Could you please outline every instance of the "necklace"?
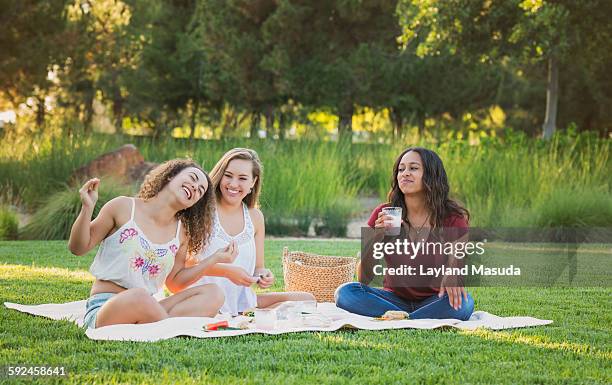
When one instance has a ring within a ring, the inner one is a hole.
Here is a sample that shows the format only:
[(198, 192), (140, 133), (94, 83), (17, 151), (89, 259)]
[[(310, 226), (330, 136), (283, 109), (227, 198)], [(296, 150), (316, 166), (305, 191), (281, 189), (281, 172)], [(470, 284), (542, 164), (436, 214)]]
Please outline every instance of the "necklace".
[(415, 231), (417, 236), (419, 236), (421, 231), (422, 231), (425, 225), (429, 219), (430, 218), (430, 214), (429, 213), (425, 220), (422, 224), (417, 230), (416, 227), (412, 225), (413, 224), (409, 221), (411, 228), (414, 228)]

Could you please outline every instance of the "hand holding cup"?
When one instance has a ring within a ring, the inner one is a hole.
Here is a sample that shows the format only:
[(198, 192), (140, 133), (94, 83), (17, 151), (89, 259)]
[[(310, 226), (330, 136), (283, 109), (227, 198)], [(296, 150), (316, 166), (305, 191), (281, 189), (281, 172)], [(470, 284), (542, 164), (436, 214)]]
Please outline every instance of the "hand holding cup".
[(385, 228), (385, 234), (387, 235), (396, 236), (400, 234), (402, 221), (402, 207), (384, 207), (379, 213), (375, 226), (377, 228)]

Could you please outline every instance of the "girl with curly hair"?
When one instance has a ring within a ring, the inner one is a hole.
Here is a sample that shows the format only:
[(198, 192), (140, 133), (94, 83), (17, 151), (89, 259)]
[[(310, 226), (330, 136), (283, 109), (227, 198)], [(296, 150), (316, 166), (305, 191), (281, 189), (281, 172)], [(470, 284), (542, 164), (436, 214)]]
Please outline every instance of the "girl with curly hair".
[[(205, 275), (197, 284), (214, 283), (222, 288), (225, 296), (225, 302), (221, 309), (221, 313), (237, 314), (251, 308), (257, 307), (262, 308), (269, 307), (284, 301), (315, 300), (313, 295), (303, 292), (272, 292), (256, 294), (250, 287), (255, 284), (261, 289), (270, 288), (274, 282), (274, 274), (265, 267), (264, 252), (265, 227), (263, 214), (257, 207), (263, 179), (263, 167), (258, 155), (253, 149), (235, 148), (225, 153), (211, 171), (212, 184), (217, 206), (210, 246), (211, 251), (219, 247), (225, 247), (234, 241), (239, 251), (234, 263), (216, 264), (206, 269)], [(205, 261), (212, 256), (208, 249), (196, 256), (201, 261)]]
[[(404, 230), (403, 235), (413, 242), (442, 242), (461, 243), (467, 240), (469, 212), (457, 202), (449, 197), (450, 188), (442, 160), (434, 151), (414, 146), (403, 151), (395, 161), (387, 203), (382, 204), (375, 208), (368, 222), (369, 227), (380, 230), (391, 227), (393, 218), (385, 213), (387, 206), (402, 208), (401, 226)], [(414, 283), (415, 278), (389, 275), (384, 275), (383, 289), (367, 286), (373, 275), (371, 256), (365, 255), (358, 269), (359, 282), (345, 284), (337, 289), (335, 295), (337, 306), (351, 312), (367, 316), (378, 317), (389, 311), (403, 311), (408, 313), (411, 319), (428, 318), (444, 319), (449, 318), (465, 320), (469, 319), (474, 309), (474, 300), (456, 280), (445, 278), (438, 282), (420, 278)], [(428, 253), (423, 252), (408, 259), (405, 255), (385, 255), (385, 261), (388, 267), (397, 267), (413, 263), (428, 267), (438, 266), (444, 261), (459, 263), (454, 255), (438, 255), (435, 251)], [(373, 239), (384, 240), (384, 232), (374, 231)]]
[[(235, 243), (215, 252), (212, 257), (194, 266), (186, 267), (185, 262), (188, 253), (198, 253), (209, 236), (214, 212), (214, 201), (210, 178), (199, 165), (190, 160), (175, 159), (164, 163), (152, 170), (145, 179), (136, 198), (121, 196), (113, 199), (104, 205), (95, 220), (91, 219), (98, 196), (99, 179), (92, 179), (86, 182), (79, 191), (82, 207), (70, 233), (69, 248), (74, 255), (84, 255), (99, 243), (101, 243), (90, 270), (96, 279), (92, 287), (86, 307), (84, 326), (92, 328), (116, 324), (134, 324), (154, 322), (170, 317), (183, 316), (215, 316), (224, 301), (223, 292), (217, 285), (207, 284), (183, 290), (199, 279), (205, 269), (217, 263), (231, 263), (236, 256)], [(153, 296), (165, 285), (173, 292), (179, 292), (158, 302)]]

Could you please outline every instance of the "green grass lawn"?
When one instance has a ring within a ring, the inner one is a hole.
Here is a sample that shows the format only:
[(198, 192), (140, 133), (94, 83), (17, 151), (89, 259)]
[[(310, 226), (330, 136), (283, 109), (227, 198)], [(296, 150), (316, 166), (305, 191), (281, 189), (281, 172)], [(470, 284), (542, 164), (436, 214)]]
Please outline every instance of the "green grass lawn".
[[(14, 364), (66, 366), (69, 374), (62, 382), (73, 383), (167, 383), (171, 384), (210, 383), (217, 384), (240, 383), (248, 384), (361, 383), (608, 383), (612, 383), (612, 288), (473, 288), (476, 308), (502, 316), (525, 315), (554, 320), (553, 325), (505, 331), (412, 330), (366, 331), (344, 331), (329, 333), (296, 333), (277, 336), (251, 335), (219, 339), (176, 338), (155, 343), (89, 341), (83, 331), (70, 322), (49, 320), (16, 312), (0, 306), (0, 366)], [(30, 304), (73, 301), (87, 298), (93, 278), (86, 272), (95, 253), (82, 257), (71, 256), (64, 241), (0, 242), (0, 300)], [(337, 255), (354, 255), (359, 248), (359, 242), (267, 240), (266, 245), (266, 261), (277, 277), (274, 289), (282, 290), (281, 250), (285, 245), (293, 249)], [(59, 380), (42, 379), (46, 383)]]

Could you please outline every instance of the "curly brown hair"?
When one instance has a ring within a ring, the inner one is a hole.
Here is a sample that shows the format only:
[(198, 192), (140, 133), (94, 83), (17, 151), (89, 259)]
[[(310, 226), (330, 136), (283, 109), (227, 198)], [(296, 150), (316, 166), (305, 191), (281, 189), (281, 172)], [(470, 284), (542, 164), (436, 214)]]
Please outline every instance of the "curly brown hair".
[(180, 220), (185, 227), (188, 240), (187, 252), (191, 254), (196, 254), (204, 247), (204, 243), (208, 240), (212, 231), (212, 225), (215, 208), (215, 202), (213, 198), (213, 185), (209, 176), (197, 163), (190, 159), (174, 159), (165, 162), (155, 168), (147, 174), (141, 186), (137, 197), (141, 198), (145, 200), (153, 198), (178, 174), (183, 170), (190, 167), (196, 168), (203, 172), (208, 182), (208, 187), (203, 196), (192, 206), (176, 213), (176, 218)]

